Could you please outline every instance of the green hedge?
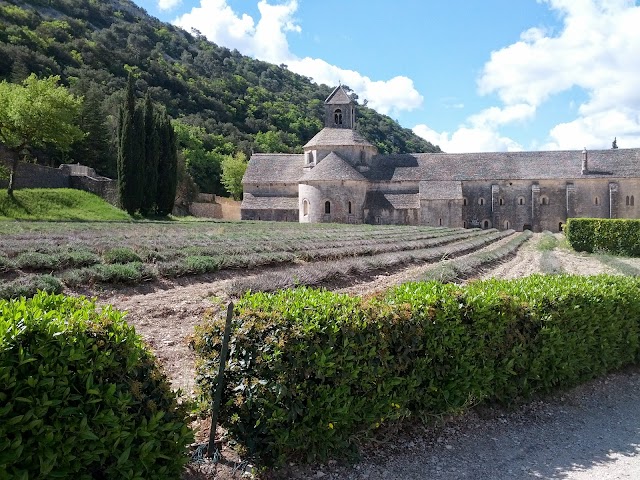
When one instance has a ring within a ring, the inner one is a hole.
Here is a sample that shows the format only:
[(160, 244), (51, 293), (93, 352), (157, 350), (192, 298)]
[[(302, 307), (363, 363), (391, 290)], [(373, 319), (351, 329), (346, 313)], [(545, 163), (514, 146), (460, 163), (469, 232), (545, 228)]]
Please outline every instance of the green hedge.
[[(640, 281), (623, 277), (534, 276), (514, 281), (489, 281), (473, 283), (466, 287), (434, 282), (405, 284), (388, 292), (384, 298), (362, 299), (304, 288), (269, 294), (260, 293), (244, 295), (236, 307), (221, 419), (230, 432), (265, 463), (278, 463), (289, 457), (303, 456), (313, 460), (354, 452), (358, 440), (371, 435), (381, 424), (405, 417), (456, 412), (482, 400), (509, 402), (561, 386), (568, 386), (638, 360), (639, 351)], [(198, 381), (207, 403), (215, 384), (223, 320), (216, 320), (199, 330), (193, 341), (199, 358)]]
[(31, 300), (0, 301), (0, 478), (31, 479), (59, 478), (96, 479), (118, 478), (137, 479), (178, 479), (186, 460), (186, 445), (192, 441), (185, 408), (177, 403), (176, 396), (152, 355), (132, 328), (123, 321), (123, 314), (109, 309), (97, 310), (95, 304), (85, 299), (39, 293)]
[(619, 255), (635, 257), (640, 257), (640, 220), (622, 219), (579, 218), (581, 219), (569, 219), (565, 226), (566, 236), (570, 244), (576, 251), (595, 252), (604, 252)]

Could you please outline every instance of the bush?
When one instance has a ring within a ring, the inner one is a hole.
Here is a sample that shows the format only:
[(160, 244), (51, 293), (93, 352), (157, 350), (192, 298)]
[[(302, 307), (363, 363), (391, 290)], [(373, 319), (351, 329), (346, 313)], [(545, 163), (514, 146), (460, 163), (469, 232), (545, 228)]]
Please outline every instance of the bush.
[(60, 264), (60, 260), (57, 255), (49, 253), (45, 253), (34, 251), (27, 251), (18, 255), (15, 261), (16, 266), (21, 269), (28, 270), (33, 270), (40, 271), (44, 270), (49, 271), (53, 271), (58, 269)]
[(599, 252), (635, 257), (640, 257), (640, 220), (618, 219), (590, 219), (586, 218), (576, 219), (569, 219), (564, 227), (567, 239), (573, 249), (590, 253)]
[(0, 273), (7, 272), (12, 270), (15, 269), (15, 263), (11, 260), (5, 256), (0, 254)]
[(0, 478), (34, 479), (53, 478), (105, 479), (112, 478), (178, 479), (186, 460), (185, 447), (192, 439), (185, 408), (179, 404), (150, 352), (132, 328), (123, 321), (123, 314), (109, 309), (97, 310), (94, 303), (85, 299), (40, 293), (30, 300), (0, 301)]
[(61, 282), (57, 278), (50, 275), (26, 275), (9, 282), (4, 282), (0, 281), (0, 299), (9, 299), (21, 297), (29, 298), (33, 296), (39, 291), (50, 293), (61, 293), (63, 289)]
[[(221, 418), (227, 429), (264, 463), (278, 463), (293, 455), (321, 459), (354, 451), (354, 441), (372, 434), (383, 423), (412, 415), (438, 415), (458, 411), (482, 399), (510, 403), (538, 392), (546, 392), (558, 386), (568, 386), (623, 365), (635, 362), (639, 359), (640, 280), (621, 277), (579, 277), (561, 276), (534, 276), (514, 281), (479, 281), (463, 287), (435, 282), (405, 284), (388, 292), (385, 297), (362, 299), (304, 288), (268, 294), (247, 294), (236, 305), (229, 363), (226, 371)], [(198, 378), (203, 400), (208, 403), (215, 386), (223, 323), (221, 318), (198, 330), (193, 343), (199, 357)]]
[(112, 249), (105, 251), (103, 255), (104, 262), (108, 264), (122, 264), (138, 262), (142, 262), (141, 257), (131, 249), (127, 247), (117, 247)]
[(137, 262), (133, 262), (135, 263), (98, 265), (89, 268), (93, 275), (95, 281), (106, 283), (117, 283), (133, 285), (138, 283), (155, 279), (157, 274), (147, 265)]

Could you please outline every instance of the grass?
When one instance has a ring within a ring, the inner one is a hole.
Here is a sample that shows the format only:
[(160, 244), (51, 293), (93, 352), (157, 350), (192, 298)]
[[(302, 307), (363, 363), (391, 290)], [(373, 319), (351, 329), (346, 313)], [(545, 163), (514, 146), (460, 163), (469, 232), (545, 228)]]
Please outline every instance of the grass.
[(23, 189), (15, 191), (12, 199), (5, 190), (0, 191), (0, 220), (70, 221), (130, 221), (131, 217), (125, 212), (113, 206), (94, 194), (74, 189)]

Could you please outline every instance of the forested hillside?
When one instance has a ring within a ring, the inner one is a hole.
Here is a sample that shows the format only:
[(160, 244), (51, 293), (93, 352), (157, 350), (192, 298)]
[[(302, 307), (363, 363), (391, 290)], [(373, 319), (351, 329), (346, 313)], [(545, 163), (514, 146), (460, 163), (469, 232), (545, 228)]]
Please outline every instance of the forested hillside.
[[(28, 1), (0, 0), (0, 79), (18, 83), (34, 71), (39, 76), (58, 75), (74, 94), (83, 95), (85, 99), (80, 125), (89, 135), (64, 159), (50, 152), (51, 162), (76, 161), (95, 167), (99, 172), (109, 176), (115, 176), (115, 135), (118, 112), (128, 71), (136, 77), (136, 91), (139, 99), (148, 91), (154, 101), (165, 106), (170, 116), (181, 123), (178, 133), (180, 147), (185, 151), (187, 167), (202, 190), (223, 194), (220, 182), (205, 178), (220, 170), (221, 157), (239, 152), (301, 152), (301, 147), (322, 128), (323, 102), (333, 87), (313, 83), (311, 79), (291, 72), (284, 65), (278, 66), (243, 56), (238, 51), (215, 45), (197, 32), (190, 33), (154, 18), (128, 0), (34, 0)], [(420, 138), (391, 119), (364, 106), (359, 106), (359, 130), (384, 153), (440, 151), (438, 147)]]

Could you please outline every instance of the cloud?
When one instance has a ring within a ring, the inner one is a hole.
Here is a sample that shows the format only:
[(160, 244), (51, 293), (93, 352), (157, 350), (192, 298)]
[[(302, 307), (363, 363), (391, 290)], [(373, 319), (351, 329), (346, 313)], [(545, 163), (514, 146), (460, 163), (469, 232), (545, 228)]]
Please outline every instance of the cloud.
[(451, 153), (479, 152), (492, 151), (519, 151), (523, 150), (522, 146), (510, 138), (501, 136), (496, 129), (477, 127), (461, 126), (454, 133), (444, 132), (438, 132), (423, 124), (419, 124), (412, 129), (415, 134), (440, 147), (444, 152)]
[(161, 10), (170, 10), (176, 7), (182, 3), (182, 0), (158, 0), (158, 8)]
[(332, 86), (341, 83), (347, 85), (355, 91), (361, 99), (367, 99), (369, 106), (384, 114), (392, 114), (402, 111), (410, 111), (420, 106), (424, 99), (416, 89), (412, 80), (404, 76), (397, 76), (387, 80), (374, 80), (356, 71), (340, 68), (321, 59), (308, 57), (300, 58), (290, 52), (287, 36), (289, 32), (300, 33), (302, 29), (295, 19), (295, 13), (298, 8), (298, 0), (292, 0), (276, 5), (271, 4), (266, 0), (259, 0), (258, 7), (260, 18), (257, 23), (250, 15), (235, 13), (225, 0), (200, 0), (200, 5), (175, 20), (175, 24), (188, 30), (195, 28), (213, 42), (231, 48), (235, 48), (244, 54), (276, 64), (286, 64), (291, 71), (311, 78), (318, 83), (322, 83)]
[[(557, 33), (541, 27), (531, 28), (522, 33), (518, 41), (492, 53), (478, 80), (478, 92), (482, 95), (496, 95), (503, 107), (493, 107), (470, 117), (452, 134), (441, 133), (443, 151), (448, 151), (444, 145), (450, 145), (451, 150), (466, 148), (459, 143), (467, 140), (469, 149), (485, 145), (503, 149), (513, 148), (509, 141), (497, 133), (500, 127), (534, 118), (538, 108), (557, 95), (575, 88), (586, 93), (587, 100), (579, 105), (576, 113), (574, 101), (568, 102), (568, 114), (578, 115), (574, 120), (559, 124), (550, 129), (548, 139), (529, 145), (549, 149), (607, 148), (616, 135), (620, 147), (640, 147), (640, 71), (640, 36), (637, 32), (640, 21), (640, 7), (632, 0), (538, 0), (557, 13), (562, 23)], [(413, 130), (426, 135), (434, 135), (428, 130), (418, 126)]]

